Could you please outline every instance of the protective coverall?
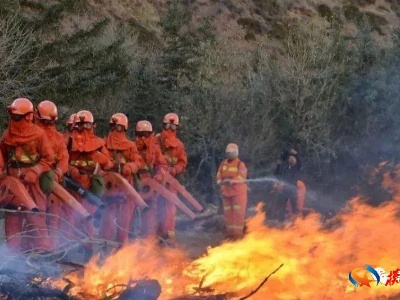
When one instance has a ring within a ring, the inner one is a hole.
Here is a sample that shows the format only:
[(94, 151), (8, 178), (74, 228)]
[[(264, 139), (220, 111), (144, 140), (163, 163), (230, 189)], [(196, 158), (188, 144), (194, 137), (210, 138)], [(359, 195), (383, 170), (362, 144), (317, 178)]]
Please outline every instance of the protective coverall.
[[(125, 199), (110, 199), (106, 191), (103, 197), (106, 203), (106, 207), (103, 213), (100, 229), (100, 237), (107, 240), (112, 240), (115, 230), (116, 232), (115, 241), (122, 243), (128, 242), (129, 233), (133, 219), (134, 212), (136, 207), (133, 199), (123, 198)], [(134, 176), (138, 171), (139, 167), (142, 166), (142, 159), (138, 151), (135, 143), (127, 138), (125, 132), (113, 130), (109, 132), (108, 136), (105, 139), (105, 146), (109, 152), (109, 156), (113, 158), (114, 167), (113, 171), (118, 172), (122, 175), (133, 185), (134, 183)], [(114, 219), (116, 218), (116, 224), (114, 224)]]
[[(40, 187), (39, 182), (39, 177), (45, 172), (50, 171), (54, 162), (54, 153), (50, 143), (44, 131), (27, 119), (24, 118), (19, 121), (10, 120), (9, 125), (3, 136), (1, 143), (1, 149), (5, 162), (8, 174), (17, 178), (21, 178), (28, 191), (37, 205), (40, 212), (45, 214), (46, 210), (46, 197)], [(5, 232), (8, 243), (13, 249), (30, 248), (49, 250), (51, 247), (47, 232), (45, 215), (26, 214), (16, 213), (6, 213), (5, 218)], [(23, 224), (24, 218), (26, 221), (25, 229), (29, 231), (26, 238), (22, 241), (18, 235), (23, 229)]]
[[(83, 131), (74, 131), (72, 135), (72, 142), (70, 154), (69, 173), (71, 179), (90, 191), (94, 194), (100, 197), (104, 194), (104, 181), (97, 173), (98, 169), (108, 170), (112, 168), (113, 164), (104, 145), (104, 140), (96, 136), (95, 137), (93, 129), (83, 129)], [(94, 233), (94, 229), (93, 220), (87, 220), (82, 224), (79, 217), (73, 216), (73, 221), (77, 227), (82, 226), (84, 231), (89, 237), (93, 237)], [(89, 213), (93, 215), (98, 208), (83, 198), (76, 192), (71, 189), (71, 193), (78, 200)], [(69, 218), (71, 218), (72, 209), (69, 209)]]
[[(63, 178), (64, 174), (68, 171), (69, 161), (69, 155), (66, 146), (64, 142), (64, 137), (62, 133), (58, 132), (54, 124), (50, 125), (44, 125), (41, 121), (37, 120), (36, 124), (45, 131), (52, 148), (54, 152), (54, 161), (53, 165), (54, 179), (57, 182), (62, 183)], [(52, 238), (53, 243), (57, 244), (57, 240), (60, 238), (58, 233), (60, 229), (61, 222), (61, 218), (64, 218), (64, 213), (67, 206), (57, 197), (51, 194), (47, 198), (47, 212), (50, 214), (47, 218), (47, 223), (49, 234)], [(64, 226), (70, 227), (68, 225), (64, 224)]]
[[(153, 133), (147, 137), (137, 137), (136, 142), (137, 148), (141, 156), (144, 163), (139, 170), (139, 178), (152, 177), (159, 182), (162, 183), (164, 178), (163, 177), (168, 167), (167, 161), (163, 155), (155, 137)], [(143, 197), (149, 207), (142, 212), (142, 236), (154, 236), (157, 234), (161, 234), (161, 225), (160, 221), (162, 214), (159, 204), (159, 197), (155, 196), (151, 198), (147, 198), (147, 200), (143, 194)]]
[[(224, 215), (227, 232), (227, 236), (231, 238), (239, 238), (243, 236), (244, 232), (245, 217), (247, 202), (247, 194), (248, 188), (246, 182), (239, 182), (247, 179), (247, 169), (244, 163), (237, 158), (235, 158), (230, 160), (226, 159), (220, 163), (217, 175), (217, 182), (221, 184), (221, 193), (223, 200)], [(227, 181), (233, 181), (230, 183)]]
[[(160, 144), (162, 152), (168, 163), (168, 172), (179, 180), (185, 171), (187, 166), (187, 157), (184, 145), (183, 144), (176, 134), (176, 130), (169, 130), (164, 129), (163, 132), (158, 135), (158, 143)], [(162, 215), (161, 218), (161, 232), (164, 237), (169, 239), (175, 242), (175, 228), (176, 206), (160, 197), (159, 203)], [(167, 183), (168, 190), (177, 195), (177, 191)]]

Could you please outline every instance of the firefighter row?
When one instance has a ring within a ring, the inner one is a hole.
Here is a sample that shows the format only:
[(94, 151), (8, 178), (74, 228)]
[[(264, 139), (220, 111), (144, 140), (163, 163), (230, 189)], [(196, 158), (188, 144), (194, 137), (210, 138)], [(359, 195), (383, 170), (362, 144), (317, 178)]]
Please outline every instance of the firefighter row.
[[(65, 243), (82, 239), (82, 235), (91, 238), (96, 234), (92, 216), (101, 215), (100, 226), (98, 234), (100, 238), (116, 242), (121, 245), (128, 242), (135, 209), (141, 208), (141, 237), (158, 237), (170, 245), (175, 245), (175, 218), (177, 207), (193, 219), (195, 214), (178, 196), (179, 192), (198, 212), (204, 208), (191, 196), (179, 182), (180, 176), (184, 173), (187, 166), (187, 158), (184, 146), (177, 136), (179, 117), (173, 112), (164, 116), (162, 133), (155, 135), (150, 121), (142, 120), (137, 123), (135, 129), (136, 142), (129, 140), (126, 134), (129, 125), (127, 116), (121, 113), (113, 114), (109, 121), (110, 129), (108, 134), (104, 139), (95, 135), (94, 131), (96, 124), (91, 111), (83, 110), (72, 115), (67, 122), (67, 130), (65, 134), (58, 132), (56, 128), (58, 113), (56, 105), (48, 100), (40, 102), (35, 109), (32, 102), (25, 98), (18, 98), (7, 107), (10, 118), (0, 144), (1, 151), (0, 166), (2, 170), (0, 186), (0, 203), (5, 209), (5, 232), (8, 246), (15, 251), (33, 251), (48, 252)], [(93, 245), (88, 242), (84, 246), (89, 256), (93, 250)]]
[[(101, 239), (112, 241), (120, 245), (128, 242), (136, 210), (141, 211), (141, 237), (155, 237), (170, 246), (175, 246), (175, 220), (177, 208), (194, 220), (194, 211), (200, 212), (204, 209), (183, 186), (181, 178), (187, 167), (187, 157), (184, 145), (177, 136), (180, 120), (176, 113), (167, 113), (162, 121), (163, 131), (156, 135), (149, 120), (140, 120), (135, 127), (135, 142), (127, 138), (128, 117), (121, 113), (116, 113), (109, 119), (109, 133), (104, 139), (95, 135), (96, 124), (91, 111), (83, 110), (71, 115), (67, 122), (65, 134), (57, 132), (58, 111), (56, 105), (49, 100), (41, 101), (35, 109), (32, 102), (25, 98), (18, 98), (7, 107), (10, 118), (0, 144), (0, 166), (2, 171), (0, 178), (0, 205), (5, 208), (5, 233), (9, 247), (16, 251), (51, 251), (62, 244), (89, 238), (89, 242), (84, 244), (85, 251), (90, 258), (94, 247), (90, 241), (95, 235), (94, 217), (100, 218), (98, 235)], [(231, 142), (226, 149), (226, 159), (221, 162), (216, 178), (221, 191), (227, 237), (235, 239), (243, 236), (247, 203), (247, 169), (244, 162), (239, 159), (239, 147)], [(295, 214), (299, 208), (289, 190), (280, 188), (285, 201), (279, 201), (281, 210), (284, 214), (286, 199), (290, 203)], [(299, 188), (300, 193), (304, 199), (305, 188)], [(288, 170), (296, 170), (289, 164)], [(284, 218), (280, 212), (279, 219)]]

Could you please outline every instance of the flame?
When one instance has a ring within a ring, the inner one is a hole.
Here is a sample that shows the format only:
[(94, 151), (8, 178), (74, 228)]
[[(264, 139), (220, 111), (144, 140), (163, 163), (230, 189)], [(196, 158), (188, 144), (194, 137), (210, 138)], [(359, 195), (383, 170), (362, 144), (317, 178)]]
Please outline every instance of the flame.
[[(351, 270), (359, 268), (367, 264), (374, 268), (381, 267), (388, 273), (400, 267), (400, 248), (397, 244), (400, 239), (400, 221), (398, 217), (400, 210), (400, 201), (387, 202), (377, 207), (372, 207), (362, 203), (360, 198), (353, 198), (336, 217), (327, 222), (321, 222), (321, 215), (311, 214), (281, 228), (271, 228), (264, 226), (263, 214), (259, 213), (248, 221), (248, 232), (243, 239), (233, 242), (226, 242), (216, 248), (208, 248), (205, 255), (191, 262), (181, 249), (160, 248), (150, 241), (135, 242), (124, 247), (110, 256), (100, 264), (97, 258), (88, 263), (83, 272), (78, 272), (65, 276), (76, 285), (71, 291), (72, 295), (84, 294), (96, 299), (101, 299), (108, 295), (110, 287), (117, 284), (126, 284), (131, 280), (138, 280), (146, 278), (158, 280), (162, 287), (162, 295), (159, 299), (170, 299), (176, 296), (194, 294), (200, 283), (204, 294), (221, 294), (230, 293), (233, 298), (247, 295), (281, 264), (284, 265), (249, 299), (372, 299), (383, 295), (387, 296), (400, 294), (400, 283), (389, 286), (372, 282), (370, 287), (356, 287), (351, 284), (348, 277)], [(391, 177), (384, 177), (383, 181), (388, 185)], [(58, 280), (57, 285), (61, 287), (62, 281)]]
[[(174, 283), (174, 278), (180, 277), (182, 271), (188, 262), (184, 253), (176, 249), (161, 249), (151, 240), (137, 242), (127, 245), (100, 263), (98, 257), (93, 258), (85, 267), (83, 272), (75, 272), (64, 277), (74, 283), (74, 287), (70, 291), (71, 295), (84, 295), (84, 299), (103, 299), (110, 294), (115, 292), (114, 286), (123, 285), (127, 285), (130, 281), (135, 281), (145, 279), (157, 279), (162, 286), (164, 295), (175, 295), (183, 293), (182, 287)], [(58, 280), (53, 283), (53, 285), (63, 289), (66, 284), (62, 280)], [(124, 288), (120, 286), (121, 292)]]
[(349, 282), (348, 274), (351, 270), (367, 264), (377, 267), (382, 267), (387, 272), (396, 269), (400, 264), (397, 258), (400, 253), (400, 249), (394, 245), (400, 236), (398, 228), (400, 222), (396, 216), (400, 208), (397, 203), (391, 202), (377, 208), (370, 207), (360, 203), (359, 199), (352, 199), (346, 210), (332, 222), (337, 228), (329, 230), (321, 224), (319, 215), (313, 214), (304, 219), (297, 220), (294, 224), (283, 229), (264, 228), (262, 215), (258, 215), (249, 222), (250, 231), (244, 239), (238, 242), (225, 244), (210, 250), (208, 255), (195, 261), (184, 272), (198, 281), (205, 275), (203, 286), (212, 286), (216, 292), (234, 292), (243, 296), (259, 285), (262, 280), (282, 263), (285, 265), (250, 299), (352, 299), (375, 295), (391, 295), (400, 293), (400, 284), (389, 286), (384, 285), (356, 288)]

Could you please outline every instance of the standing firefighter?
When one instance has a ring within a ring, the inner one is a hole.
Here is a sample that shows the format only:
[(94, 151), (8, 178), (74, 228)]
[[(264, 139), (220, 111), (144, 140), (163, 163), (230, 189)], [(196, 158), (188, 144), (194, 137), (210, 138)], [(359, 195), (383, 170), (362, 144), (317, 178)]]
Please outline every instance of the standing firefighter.
[[(179, 117), (174, 113), (167, 113), (163, 120), (163, 131), (158, 136), (158, 141), (161, 147), (162, 152), (168, 163), (168, 170), (170, 174), (176, 178), (182, 183), (181, 178), (187, 167), (187, 157), (184, 145), (177, 136), (177, 132), (179, 124)], [(162, 219), (161, 231), (164, 239), (168, 239), (171, 244), (175, 244), (175, 226), (176, 206), (170, 202), (160, 197), (160, 202), (161, 210), (163, 214)], [(167, 183), (168, 190), (177, 195), (177, 191), (171, 186), (173, 185)]]
[[(68, 171), (69, 157), (63, 134), (57, 131), (55, 124), (58, 119), (58, 111), (56, 105), (50, 101), (46, 100), (39, 103), (36, 110), (36, 124), (44, 130), (55, 154), (53, 168), (54, 181), (61, 184), (64, 174)], [(47, 217), (47, 222), (49, 229), (49, 233), (56, 239), (57, 232), (60, 228), (60, 223), (62, 215), (62, 201), (53, 195), (50, 195), (47, 203), (48, 207), (48, 211), (51, 215)]]
[(297, 161), (296, 155), (293, 153), (289, 153), (285, 160), (280, 167), (280, 173), (275, 173), (281, 182), (277, 185), (278, 193), (275, 206), (278, 221), (283, 222), (285, 219), (285, 215), (287, 206), (287, 202), (289, 202), (293, 216), (297, 215), (304, 204), (305, 192), (305, 187), (304, 183), (300, 179), (300, 166)]
[[(72, 140), (70, 152), (69, 173), (71, 179), (82, 187), (89, 190), (95, 195), (99, 197), (103, 195), (105, 188), (103, 178), (97, 173), (102, 169), (107, 170), (112, 168), (113, 164), (104, 145), (104, 140), (94, 135), (94, 119), (92, 113), (86, 110), (81, 110), (76, 116), (75, 129), (72, 134)], [(74, 190), (70, 190), (74, 195), (91, 215), (96, 211), (97, 207), (88, 201), (88, 199), (83, 198)], [(93, 221), (91, 220), (82, 224), (85, 232), (89, 237), (93, 237), (94, 231)], [(91, 253), (91, 247), (86, 246), (88, 257)], [(76, 217), (75, 224), (80, 222)]]
[[(163, 183), (165, 174), (167, 171), (168, 165), (166, 160), (161, 151), (153, 132), (152, 126), (150, 122), (143, 120), (137, 123), (135, 132), (137, 148), (141, 156), (144, 163), (139, 170), (140, 179), (148, 178), (152, 178), (159, 183)], [(161, 215), (159, 203), (159, 198), (157, 193), (152, 193), (149, 195), (142, 194), (144, 199), (147, 203), (149, 207), (142, 212), (142, 235), (146, 237), (149, 236), (154, 236), (160, 233), (160, 215)]]
[[(47, 233), (45, 213), (46, 207), (46, 197), (41, 188), (41, 183), (49, 184), (44, 177), (44, 181), (38, 179), (45, 173), (50, 171), (52, 167), (54, 154), (45, 132), (33, 123), (33, 115), (34, 111), (33, 104), (28, 99), (22, 98), (18, 98), (7, 108), (10, 115), (10, 119), (8, 127), (3, 136), (1, 144), (1, 150), (4, 157), (8, 175), (17, 178), (23, 182), (24, 186), (35, 202), (41, 214), (6, 213), (5, 218), (5, 231), (8, 244), (13, 248), (18, 250), (22, 247), (30, 249), (31, 248), (46, 250), (51, 248)], [(24, 217), (26, 220), (25, 229), (29, 232), (24, 236), (28, 237), (22, 241), (18, 235), (22, 231)], [(18, 198), (21, 195), (13, 195)], [(21, 194), (25, 191), (20, 190)]]
[(221, 193), (223, 200), (224, 214), (227, 231), (227, 238), (242, 238), (244, 231), (245, 216), (247, 203), (247, 190), (248, 190), (246, 182), (247, 176), (247, 169), (245, 165), (238, 157), (239, 150), (237, 144), (229, 143), (226, 148), (226, 159), (220, 164), (217, 175), (217, 184), (221, 186)]
[[(134, 183), (134, 176), (136, 176), (142, 161), (135, 143), (129, 140), (126, 135), (128, 128), (128, 120), (127, 116), (121, 113), (115, 113), (110, 119), (110, 131), (108, 135), (105, 139), (105, 145), (110, 155), (113, 159), (114, 166), (113, 171), (119, 173), (128, 180), (132, 186)], [(124, 243), (128, 241), (131, 224), (136, 206), (134, 199), (129, 199), (129, 195), (124, 195), (124, 198), (118, 199), (114, 199), (107, 192), (104, 197), (106, 201), (106, 208), (104, 212), (100, 229), (100, 236), (105, 239), (110, 240), (112, 237), (116, 227), (116, 235), (115, 239), (117, 242)], [(116, 218), (116, 224), (114, 224), (114, 218)]]

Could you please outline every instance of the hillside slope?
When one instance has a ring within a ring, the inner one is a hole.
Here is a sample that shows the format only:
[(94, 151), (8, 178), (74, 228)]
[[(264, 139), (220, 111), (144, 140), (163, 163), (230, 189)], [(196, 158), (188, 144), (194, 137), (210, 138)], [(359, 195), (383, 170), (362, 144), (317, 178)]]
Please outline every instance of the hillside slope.
[[(354, 34), (363, 18), (370, 24), (374, 37), (386, 43), (390, 42), (390, 32), (400, 24), (400, 5), (397, 1), (389, 0), (351, 0), (346, 1), (332, 0), (249, 0), (245, 1), (231, 0), (187, 0), (181, 1), (188, 11), (192, 13), (195, 19), (210, 18), (216, 29), (216, 36), (222, 41), (236, 42), (241, 45), (245, 41), (250, 42), (259, 39), (261, 35), (266, 34), (279, 40), (286, 27), (293, 19), (315, 17), (341, 23), (348, 34)], [(75, 28), (82, 28), (94, 21), (105, 17), (111, 19), (116, 26), (130, 25), (144, 41), (156, 41), (161, 42), (159, 25), (160, 17), (164, 12), (170, 1), (156, 0), (86, 0), (56, 1), (27, 0), (19, 2), (19, 6), (32, 17), (38, 17), (42, 11), (41, 7), (48, 7), (70, 1), (70, 9), (63, 16), (63, 30), (68, 33)], [(53, 15), (58, 11), (54, 8)]]
[[(354, 33), (363, 17), (370, 23), (375, 38), (387, 41), (391, 31), (400, 24), (400, 5), (397, 1), (389, 0), (355, 0), (349, 1), (329, 0), (249, 0), (245, 1), (231, 0), (214, 1), (210, 0), (181, 1), (197, 19), (208, 16), (216, 27), (217, 37), (222, 40), (227, 39), (235, 40), (239, 42), (257, 40), (263, 33), (279, 39), (284, 28), (292, 20), (298, 18), (317, 17), (326, 19), (330, 21), (336, 20), (344, 25), (349, 34)], [(87, 1), (88, 7), (85, 12), (102, 16), (111, 16), (118, 22), (127, 22), (133, 25), (139, 31), (156, 36), (160, 34), (158, 23), (161, 15), (170, 1), (152, 0), (137, 0), (131, 1), (127, 0), (101, 1)]]

